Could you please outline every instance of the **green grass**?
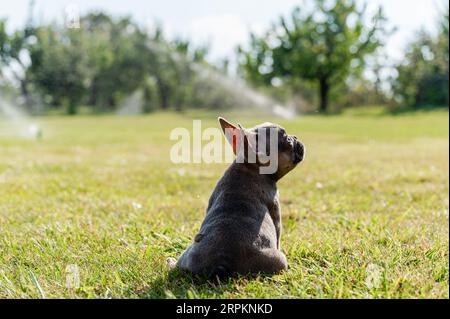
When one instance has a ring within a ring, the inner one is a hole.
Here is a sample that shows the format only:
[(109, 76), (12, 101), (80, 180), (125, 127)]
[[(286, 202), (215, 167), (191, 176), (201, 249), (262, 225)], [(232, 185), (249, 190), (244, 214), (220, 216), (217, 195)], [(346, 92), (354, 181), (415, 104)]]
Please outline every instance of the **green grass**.
[[(283, 222), (282, 248), (287, 256), (290, 269), (280, 275), (237, 278), (218, 284), (199, 281), (176, 271), (170, 273), (164, 263), (168, 256), (177, 257), (189, 244), (201, 224), (209, 195), (228, 164), (176, 165), (169, 162), (169, 132), (174, 127), (192, 127), (192, 118), (201, 118), (204, 126), (217, 126), (214, 113), (175, 115), (167, 112), (138, 117), (93, 116), (37, 118), (43, 129), (43, 139), (38, 141), (15, 137), (2, 130), (6, 121), (0, 118), (0, 297), (5, 298), (222, 298), (449, 298), (449, 131), (448, 112), (438, 111), (391, 116), (381, 114), (301, 117), (292, 121), (276, 120), (290, 132), (302, 138), (307, 148), (306, 160), (279, 183)], [(70, 273), (69, 265), (77, 265), (80, 277), (80, 288), (68, 288), (66, 282)], [(234, 112), (229, 118), (250, 126), (269, 118), (243, 117)]]

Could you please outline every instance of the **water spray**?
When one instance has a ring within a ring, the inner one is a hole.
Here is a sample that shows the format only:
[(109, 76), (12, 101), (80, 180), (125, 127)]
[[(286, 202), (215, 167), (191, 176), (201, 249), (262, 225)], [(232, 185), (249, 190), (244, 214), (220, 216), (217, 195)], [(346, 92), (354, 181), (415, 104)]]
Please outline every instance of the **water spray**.
[(31, 124), (29, 127), (29, 131), (30, 137), (36, 138), (36, 140), (38, 140), (42, 139), (43, 136), (42, 129), (38, 124)]
[(42, 139), (43, 135), (42, 128), (36, 123), (31, 122), (27, 113), (18, 107), (9, 102), (5, 98), (0, 98), (0, 120), (2, 115), (6, 120), (6, 130), (5, 134), (9, 135), (18, 136), (26, 138), (32, 138), (38, 140)]
[(157, 50), (165, 54), (170, 55), (175, 62), (182, 63), (189, 63), (197, 74), (197, 75), (206, 80), (212, 81), (231, 94), (235, 95), (237, 99), (242, 99), (246, 100), (251, 104), (283, 118), (293, 118), (296, 114), (295, 106), (286, 106), (272, 98), (252, 88), (242, 79), (224, 74), (210, 66), (200, 63), (189, 61), (181, 54), (172, 50), (163, 44), (155, 41), (149, 41), (148, 46), (152, 49)]

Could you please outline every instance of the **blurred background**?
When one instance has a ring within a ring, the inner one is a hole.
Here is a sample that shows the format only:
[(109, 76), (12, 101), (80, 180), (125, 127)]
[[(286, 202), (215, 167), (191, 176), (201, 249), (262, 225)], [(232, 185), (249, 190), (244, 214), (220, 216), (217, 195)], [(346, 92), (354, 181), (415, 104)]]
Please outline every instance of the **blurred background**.
[(285, 117), (311, 112), (335, 113), (349, 107), (381, 106), (390, 112), (439, 107), (448, 109), (449, 53), (448, 30), (449, 9), (447, 2), (441, 0), (349, 1), (304, 0), (256, 1), (219, 1), (209, 2), (196, 0), (185, 3), (178, 1), (152, 2), (134, 1), (95, 1), (18, 0), (1, 4), (0, 12), (0, 113), (10, 117), (25, 115), (106, 113), (135, 114), (171, 109), (180, 112), (190, 109), (251, 109), (255, 107)]

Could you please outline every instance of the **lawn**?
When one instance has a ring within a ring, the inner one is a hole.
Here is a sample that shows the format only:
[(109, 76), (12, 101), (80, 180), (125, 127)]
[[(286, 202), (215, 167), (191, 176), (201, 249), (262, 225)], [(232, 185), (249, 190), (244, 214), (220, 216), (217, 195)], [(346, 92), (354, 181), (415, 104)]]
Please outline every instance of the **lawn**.
[[(177, 257), (190, 243), (201, 223), (210, 193), (228, 164), (172, 164), (169, 160), (169, 151), (174, 142), (168, 139), (173, 127), (192, 128), (192, 118), (202, 118), (202, 127), (217, 126), (216, 114), (190, 112), (186, 114), (160, 113), (137, 117), (92, 116), (66, 117), (53, 116), (33, 119), (43, 127), (43, 137), (39, 140), (22, 138), (5, 132), (5, 119), (0, 119), (0, 297), (5, 298), (409, 298), (449, 298), (449, 128), (448, 111), (434, 111), (393, 116), (378, 114), (347, 114), (332, 116), (306, 116), (291, 120), (275, 120), (303, 141), (307, 149), (305, 161), (279, 183), (283, 222), (282, 246), (291, 268), (280, 275), (235, 278), (219, 284), (204, 282), (178, 272), (169, 272), (164, 260), (170, 256)], [(229, 113), (229, 119), (250, 126), (269, 119)]]

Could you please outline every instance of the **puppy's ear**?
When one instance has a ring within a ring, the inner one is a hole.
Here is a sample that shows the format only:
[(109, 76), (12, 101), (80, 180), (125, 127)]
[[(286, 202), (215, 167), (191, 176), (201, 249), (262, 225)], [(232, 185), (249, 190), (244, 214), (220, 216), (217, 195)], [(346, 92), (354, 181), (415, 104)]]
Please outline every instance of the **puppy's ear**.
[(236, 155), (240, 145), (239, 146), (242, 137), (241, 128), (237, 128), (237, 127), (221, 117), (219, 117), (218, 120), (221, 126), (223, 132), (227, 140), (230, 144), (232, 147), (234, 154)]

